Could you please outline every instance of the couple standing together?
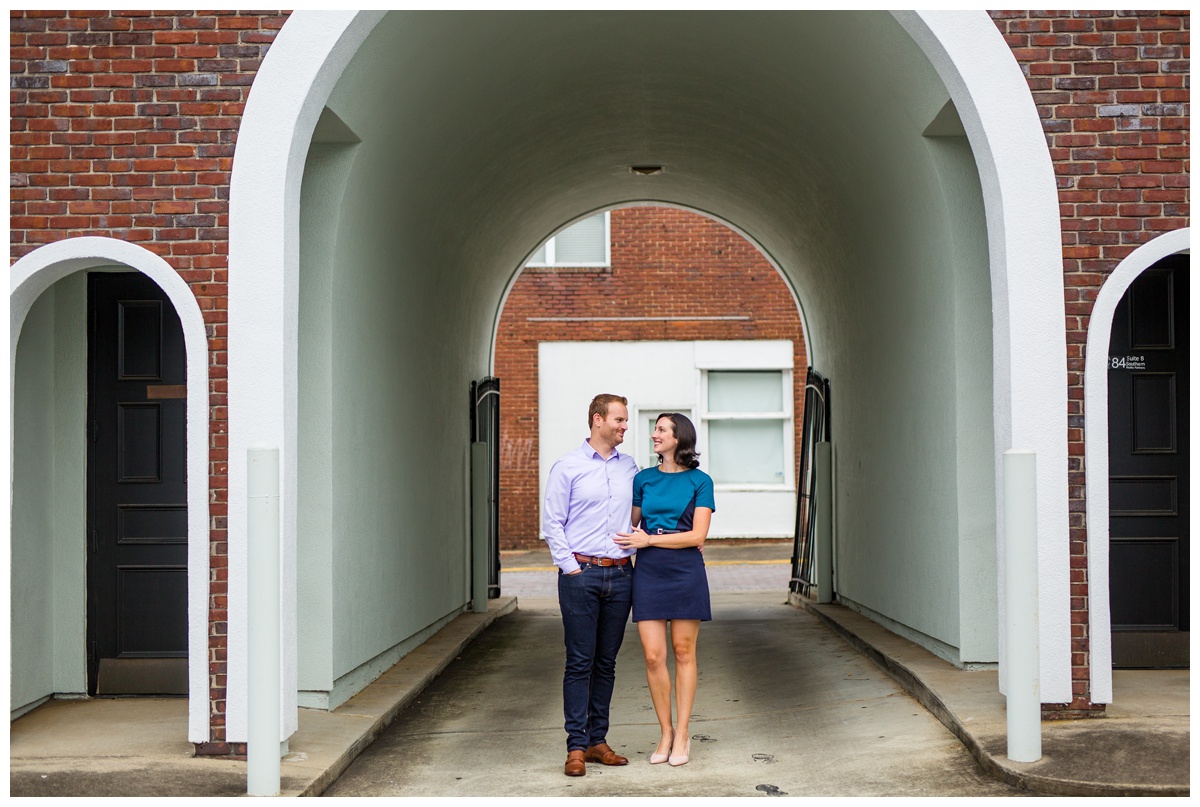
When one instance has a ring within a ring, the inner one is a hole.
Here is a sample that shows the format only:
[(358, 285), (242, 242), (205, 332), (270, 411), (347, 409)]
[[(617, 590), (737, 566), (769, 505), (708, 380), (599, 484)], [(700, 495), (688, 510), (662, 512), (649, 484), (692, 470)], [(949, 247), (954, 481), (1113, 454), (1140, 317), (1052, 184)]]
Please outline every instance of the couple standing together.
[[(643, 648), (651, 697), (662, 735), (649, 762), (684, 765), (690, 756), (689, 723), (697, 686), (696, 646), (700, 622), (711, 620), (708, 586), (701, 551), (715, 507), (712, 478), (698, 469), (695, 428), (689, 419), (675, 412), (659, 415), (651, 438), (659, 465), (639, 471), (632, 456), (618, 452), (628, 426), (627, 399), (614, 395), (597, 395), (588, 411), (590, 434), (581, 446), (558, 460), (550, 471), (544, 505), (543, 532), (558, 571), (558, 588), (566, 651), (563, 691), (568, 756), (563, 772), (569, 776), (585, 776), (587, 762), (624, 766), (629, 760), (615, 753), (606, 741), (617, 657), (631, 609)], [(674, 655), (677, 722), (672, 724), (671, 682), (667, 666), (668, 622)]]

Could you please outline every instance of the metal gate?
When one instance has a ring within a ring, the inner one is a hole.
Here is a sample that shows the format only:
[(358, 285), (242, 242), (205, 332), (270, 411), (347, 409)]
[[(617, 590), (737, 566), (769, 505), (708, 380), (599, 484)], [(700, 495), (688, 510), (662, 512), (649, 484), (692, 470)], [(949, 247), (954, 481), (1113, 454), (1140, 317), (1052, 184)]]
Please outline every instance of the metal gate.
[(489, 470), (487, 485), (487, 542), (488, 574), (487, 595), (490, 600), (500, 596), (500, 560), (498, 534), (500, 487), (500, 379), (493, 377), (487, 377), (479, 381), (471, 381), (471, 423), (472, 441), (486, 444)]
[(809, 597), (816, 586), (814, 563), (816, 510), (815, 506), (816, 478), (812, 458), (815, 444), (830, 440), (830, 383), (810, 367), (806, 379), (803, 428), (797, 494), (796, 519), (790, 590)]

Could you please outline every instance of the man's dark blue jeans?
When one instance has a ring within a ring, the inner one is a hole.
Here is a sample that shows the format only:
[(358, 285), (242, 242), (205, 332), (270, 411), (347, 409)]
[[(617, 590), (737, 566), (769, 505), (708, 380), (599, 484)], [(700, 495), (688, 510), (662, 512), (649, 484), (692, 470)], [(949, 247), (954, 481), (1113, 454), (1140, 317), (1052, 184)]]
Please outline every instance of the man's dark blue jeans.
[(588, 564), (581, 565), (581, 574), (567, 575), (559, 571), (558, 582), (560, 609), (563, 617), (566, 658), (563, 689), (567, 751), (582, 750), (606, 742), (611, 698), (614, 689), (616, 658), (622, 643), (631, 608), (633, 563), (603, 567)]

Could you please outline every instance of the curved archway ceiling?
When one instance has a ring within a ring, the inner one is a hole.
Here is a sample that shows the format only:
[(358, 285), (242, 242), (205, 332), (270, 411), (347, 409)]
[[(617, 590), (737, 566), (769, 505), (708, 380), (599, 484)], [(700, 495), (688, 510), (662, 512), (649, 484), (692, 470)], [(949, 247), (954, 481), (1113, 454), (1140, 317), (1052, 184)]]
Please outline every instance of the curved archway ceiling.
[[(896, 253), (926, 248), (910, 242), (915, 229), (927, 234), (943, 203), (924, 133), (949, 98), (924, 56), (886, 12), (770, 12), (756, 13), (634, 12), (391, 12), (375, 29), (340, 80), (327, 105), (362, 142), (348, 187), (361, 204), (348, 206), (360, 232), (376, 227), (407, 238), (406, 259), (429, 263), (448, 287), (478, 291), (493, 306), (526, 254), (567, 221), (601, 207), (638, 200), (667, 201), (712, 213), (733, 223), (759, 242), (786, 272), (804, 304), (816, 347), (838, 337), (837, 315), (868, 289), (881, 258), (867, 244), (888, 240)], [(664, 172), (647, 177), (629, 171), (631, 165), (663, 165)], [(899, 263), (930, 263), (915, 253)]]
[[(464, 390), (489, 367), (493, 323), (506, 286), (526, 256), (556, 229), (597, 209), (634, 201), (662, 201), (705, 211), (734, 224), (762, 246), (790, 279), (805, 310), (811, 356), (833, 384), (837, 475), (838, 593), (978, 662), (996, 661), (991, 301), (982, 192), (970, 149), (947, 108), (948, 94), (923, 54), (888, 12), (390, 13), (378, 24), (342, 74), (310, 155), (301, 202), (301, 379), (301, 409), (330, 431), (334, 500), (341, 530), (376, 538), (379, 553), (399, 553), (386, 515), (356, 503), (368, 489), (403, 515), (415, 535), (448, 535), (460, 527), (456, 507), (426, 507), (463, 484), (459, 445), (465, 434)], [(348, 586), (388, 565), (354, 568), (352, 553), (338, 552), (339, 571)], [(367, 659), (387, 645), (382, 638), (346, 622)], [(634, 165), (663, 165), (662, 174), (633, 174)], [(421, 458), (418, 484), (404, 462)], [(452, 591), (451, 573), (437, 591)]]

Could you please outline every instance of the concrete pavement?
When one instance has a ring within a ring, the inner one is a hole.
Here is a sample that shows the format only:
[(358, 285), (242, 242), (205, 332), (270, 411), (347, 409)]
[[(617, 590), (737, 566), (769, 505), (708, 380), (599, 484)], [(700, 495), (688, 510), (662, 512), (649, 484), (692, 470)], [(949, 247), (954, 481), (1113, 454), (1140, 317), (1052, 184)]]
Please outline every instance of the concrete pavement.
[[(187, 741), (187, 700), (182, 698), (131, 698), (50, 701), (10, 725), (10, 796), (235, 796), (245, 794), (246, 761), (192, 756), (193, 747)], [(299, 709), (299, 730), (289, 739), (289, 753), (281, 762), (281, 796), (318, 795), (481, 633), (497, 619), (516, 610), (514, 597), (490, 601), (488, 614), (464, 613), (397, 663), (363, 691), (334, 711)]]
[[(883, 688), (856, 704), (840, 682), (823, 684), (830, 703), (844, 702), (842, 710), (816, 721), (817, 707), (801, 712), (785, 708), (786, 689), (759, 686), (752, 697), (756, 719), (777, 723), (782, 714), (793, 714), (798, 732), (777, 753), (757, 747), (749, 730), (737, 742), (727, 728), (743, 718), (745, 697), (727, 691), (698, 714), (692, 734), (718, 735), (699, 726), (702, 717), (730, 736), (723, 742), (697, 742), (695, 764), (706, 758), (710, 773), (729, 748), (741, 754), (736, 781), (752, 787), (745, 795), (779, 795), (788, 788), (783, 759), (797, 749), (832, 748), (829, 737), (859, 737), (836, 754), (791, 760), (797, 772), (820, 768), (829, 782), (875, 782), (881, 793), (894, 786), (915, 795), (920, 781), (905, 775), (908, 746), (929, 741), (897, 741), (895, 734), (935, 716), (957, 740), (933, 742), (946, 765), (969, 754), (979, 763), (953, 767), (952, 787), (1006, 787), (1056, 794), (1187, 794), (1189, 790), (1189, 671), (1116, 671), (1116, 702), (1102, 719), (1043, 723), (1043, 760), (1022, 765), (1005, 760), (1004, 708), (993, 671), (961, 671), (840, 606), (784, 605), (785, 593), (771, 578), (769, 593), (753, 593), (744, 587), (762, 584), (743, 576), (732, 594), (717, 590), (722, 559), (752, 575), (782, 565), (780, 548), (705, 549), (719, 620), (741, 610), (756, 627), (727, 639), (742, 649), (741, 661), (701, 660), (702, 691), (712, 696), (728, 688), (713, 682), (722, 666), (737, 673), (730, 680), (779, 668), (781, 654), (787, 654), (786, 669), (810, 665), (808, 690), (798, 681), (797, 693), (811, 691), (815, 675), (851, 664), (851, 647), (876, 663), (929, 710), (893, 708), (910, 698), (887, 693), (882, 676), (852, 672), (848, 678), (876, 679), (857, 685)], [(100, 699), (50, 702), (10, 725), (10, 795), (235, 795), (245, 792), (245, 762), (191, 757), (185, 699)], [(523, 595), (493, 601), (488, 615), (464, 614), (334, 713), (303, 709), (282, 768), (285, 795), (321, 794), (399, 714), (405, 720), (429, 705), (416, 702), (445, 667), (471, 655), (463, 650), (479, 636), (495, 645), (510, 619), (483, 633), (495, 620), (520, 608), (521, 621), (556, 622), (554, 598)], [(635, 689), (626, 694), (638, 708), (625, 718), (636, 736), (625, 735), (625, 743), (652, 741), (654, 721), (645, 697), (635, 634), (630, 628), (618, 683)], [(561, 637), (523, 651), (531, 665), (487, 666), (483, 682), (514, 694), (526, 687), (531, 671), (551, 672), (561, 651)], [(536, 773), (526, 784), (545, 781), (545, 788), (523, 791), (529, 795), (551, 795), (571, 780), (561, 776), (561, 754), (531, 758)], [(682, 775), (667, 783), (674, 794), (718, 794), (702, 781), (701, 763), (670, 771)], [(474, 704), (470, 716), (515, 726), (526, 712), (506, 710), (502, 698)], [(508, 767), (504, 754), (473, 755), (465, 766), (481, 778)], [(542, 574), (544, 590), (554, 573), (534, 571), (542, 558), (528, 556), (524, 566), (515, 556), (505, 559), (505, 575)], [(579, 788), (612, 784), (624, 770), (590, 767)], [(561, 715), (537, 725), (561, 746)], [(783, 631), (796, 632), (781, 650), (764, 651), (769, 638)], [(718, 620), (705, 633), (713, 650)], [(925, 771), (935, 779), (947, 770), (944, 766)], [(852, 780), (836, 776), (842, 770), (857, 772)], [(667, 766), (643, 766), (656, 776)], [(782, 773), (772, 777), (750, 775), (765, 771)], [(973, 782), (972, 768), (985, 781)]]
[(1006, 715), (996, 670), (961, 670), (843, 606), (812, 604), (793, 595), (792, 601), (819, 618), (891, 676), (959, 738), (985, 771), (998, 779), (1035, 792), (1057, 795), (1188, 795), (1190, 791), (1190, 670), (1114, 670), (1114, 700), (1102, 718), (1042, 721), (1042, 760), (1021, 764), (1007, 759)]
[(565, 777), (562, 772), (566, 751), (562, 720), (562, 624), (554, 600), (525, 601), (521, 610), (492, 627), (326, 791), (330, 796), (591, 797), (634, 796), (1011, 796), (1025, 793), (986, 776), (955, 737), (889, 678), (808, 613), (795, 611), (774, 591), (714, 594), (712, 622), (702, 625), (698, 647), (699, 687), (689, 732), (692, 760), (678, 768), (647, 763), (660, 734), (648, 693), (636, 628), (630, 624), (618, 660), (608, 740), (616, 751), (630, 758), (630, 765), (613, 769), (589, 763), (584, 778)]

